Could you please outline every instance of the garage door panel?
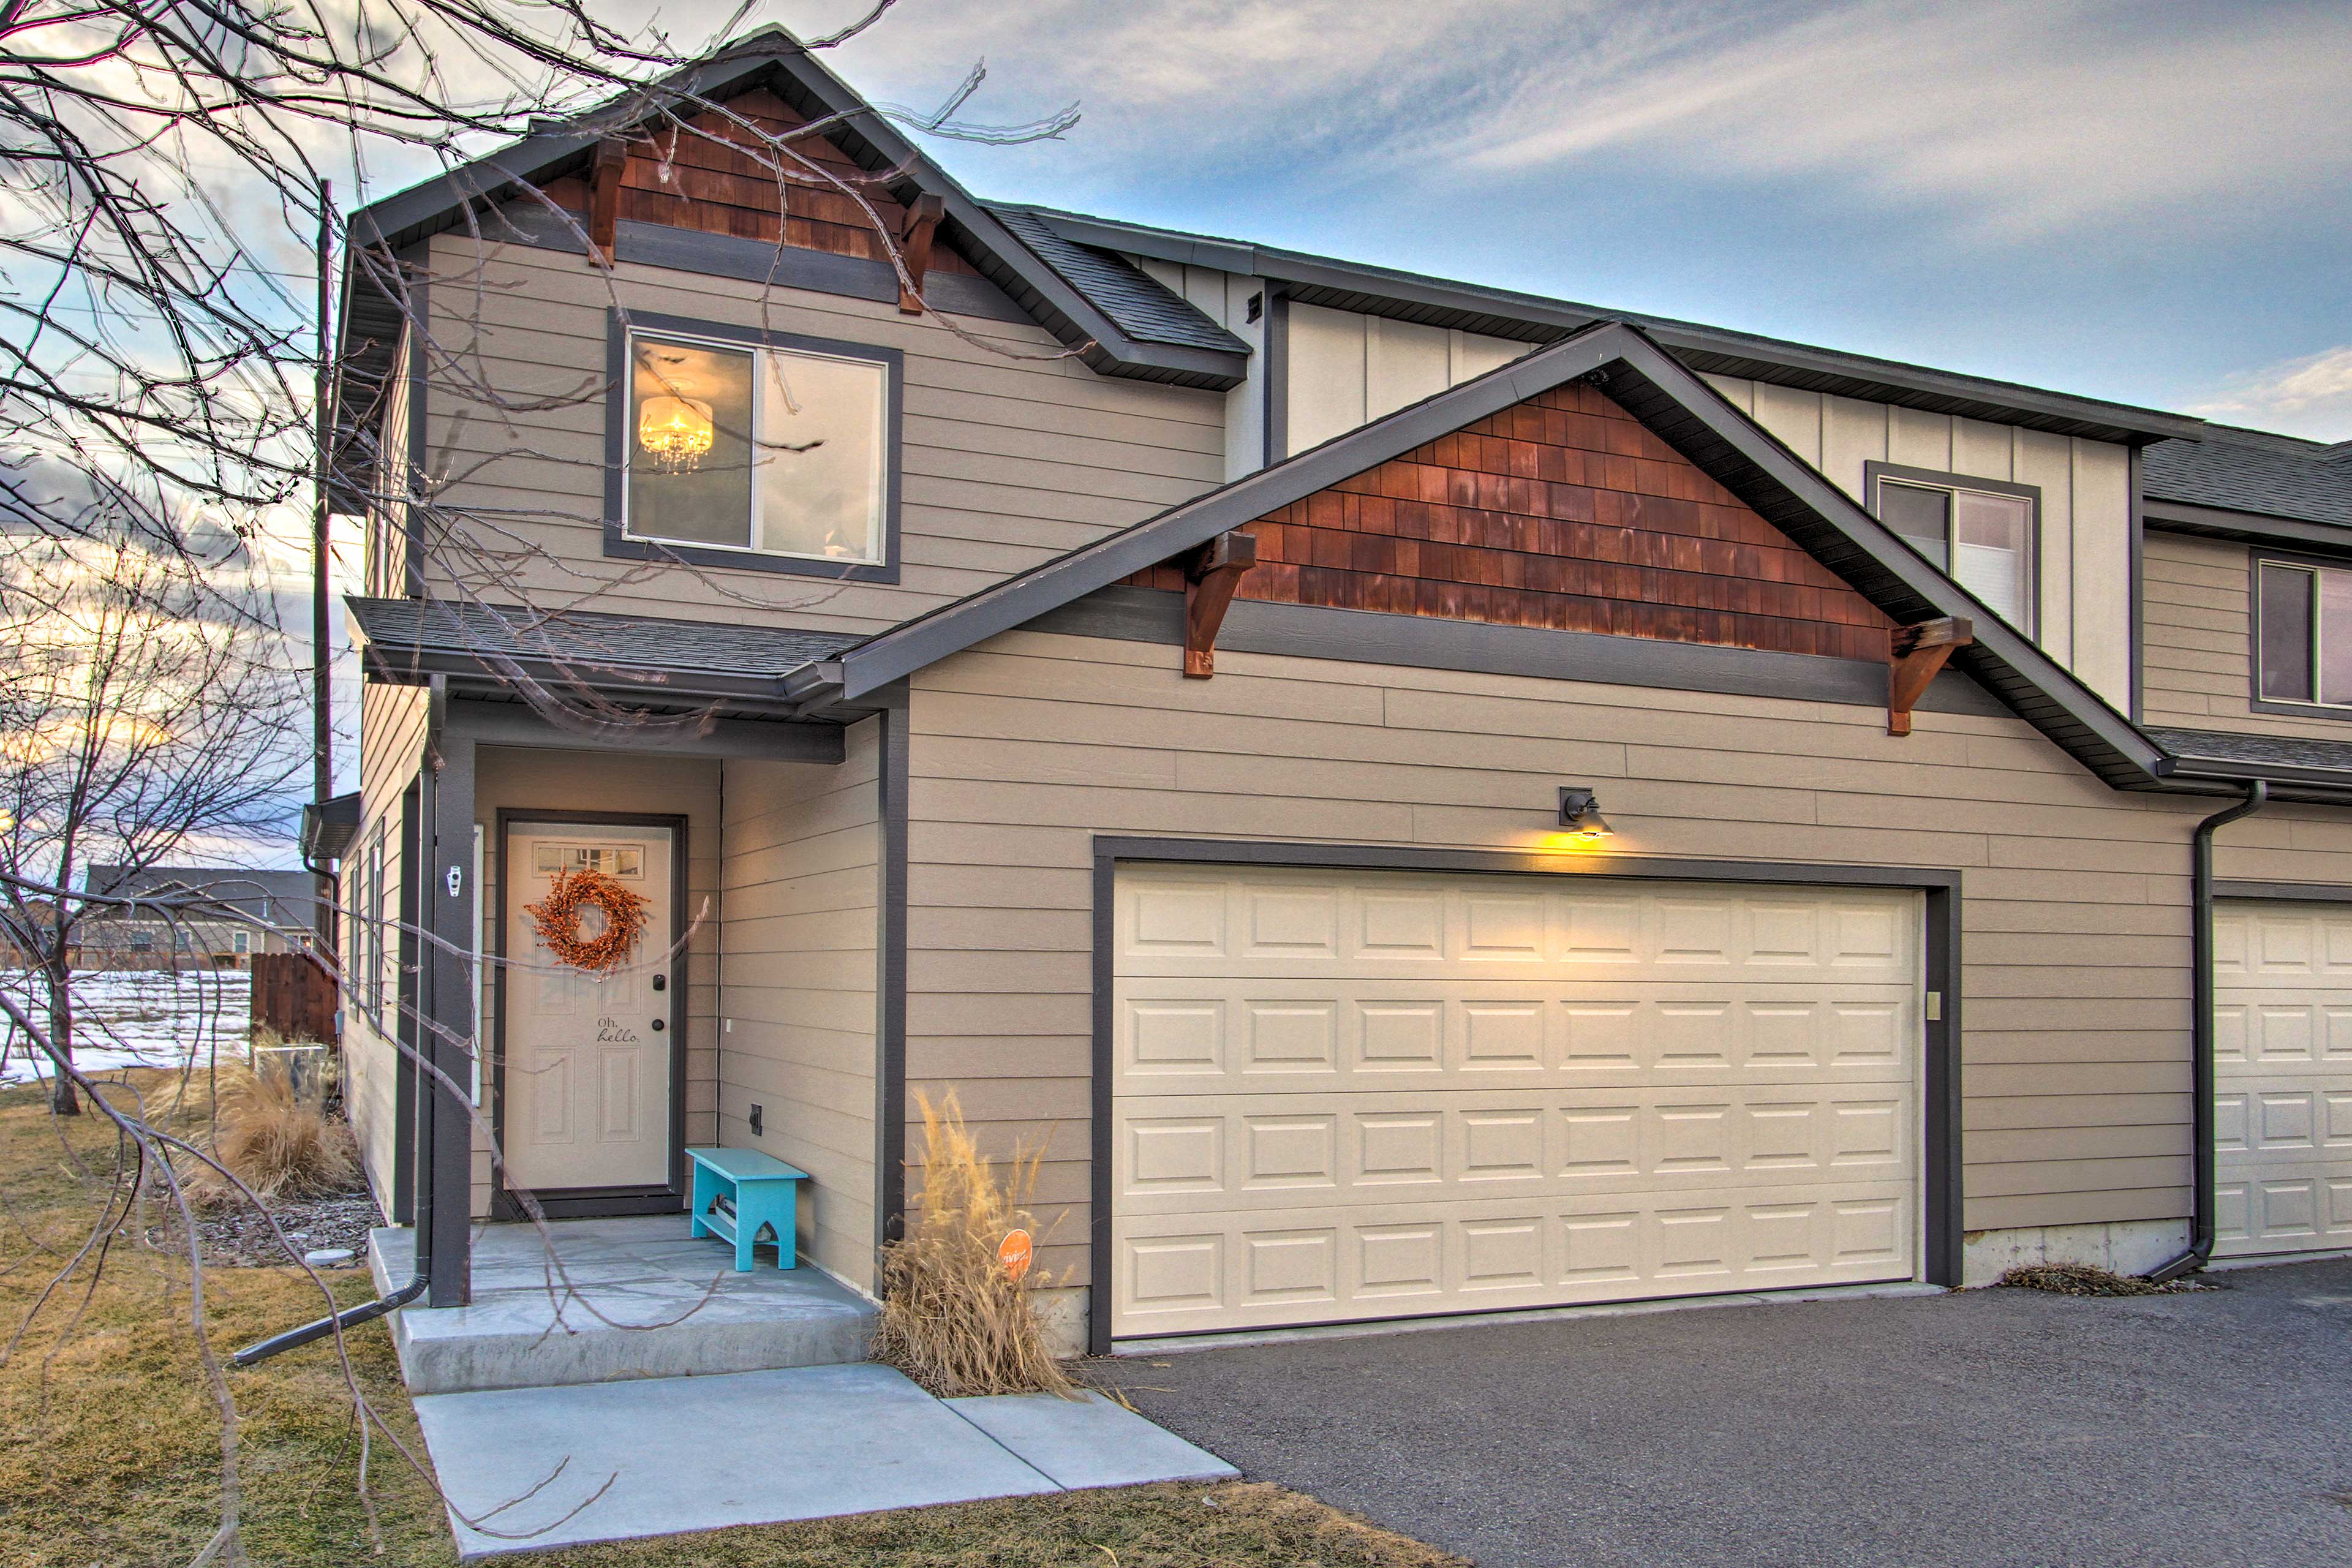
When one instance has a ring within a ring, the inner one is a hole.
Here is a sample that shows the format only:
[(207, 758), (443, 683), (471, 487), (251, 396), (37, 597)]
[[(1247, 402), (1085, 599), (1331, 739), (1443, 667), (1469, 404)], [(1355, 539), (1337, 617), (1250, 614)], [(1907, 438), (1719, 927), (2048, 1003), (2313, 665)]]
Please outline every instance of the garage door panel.
[(1204, 973), (1406, 978), (1441, 969), (1517, 973), (1550, 978), (1654, 980), (1661, 966), (1682, 979), (1730, 979), (1764, 972), (1811, 972), (1902, 983), (1916, 970), (1917, 933), (1907, 911), (1916, 900), (1868, 890), (1844, 895), (1811, 889), (1781, 899), (1748, 889), (1700, 893), (1633, 892), (1589, 880), (1563, 887), (1559, 879), (1489, 877), (1476, 889), (1456, 879), (1373, 886), (1361, 873), (1291, 871), (1218, 879), (1155, 871), (1146, 878), (1122, 878), (1117, 896), (1113, 951), (1119, 973), (1136, 977)]
[(2252, 1256), (2352, 1248), (2352, 910), (2341, 906), (2224, 902), (2215, 910), (2216, 1047), (2217, 1254)]
[(1522, 1199), (1449, 1200), (1401, 1207), (1372, 1219), (1349, 1209), (1296, 1208), (1277, 1215), (1228, 1215), (1213, 1226), (1179, 1217), (1129, 1222), (1115, 1274), (1116, 1312), (1126, 1334), (1180, 1333), (1246, 1324), (1266, 1326), (1419, 1313), (1492, 1310), (1872, 1281), (1908, 1268), (1916, 1218), (1908, 1192), (1856, 1188), (1761, 1189), (1637, 1206), (1604, 1198), (1532, 1203)]
[(1695, 1081), (1730, 1076), (1756, 1082), (1865, 1079), (1901, 1072), (1916, 1052), (1921, 1024), (1916, 989), (1883, 984), (1751, 984), (1737, 986), (1655, 984), (1643, 988), (1577, 983), (1253, 980), (1213, 977), (1124, 980), (1118, 990), (1113, 1024), (1114, 1089), (1120, 1094), (1195, 1093), (1209, 1089), (1277, 1090), (1312, 1083), (1381, 1088), (1403, 1077), (1566, 1083), (1619, 1077), (1660, 1076)]
[(1727, 1091), (1704, 1097), (1656, 1085), (1626, 1090), (1391, 1093), (1163, 1099), (1139, 1103), (1121, 1118), (1114, 1151), (1113, 1189), (1120, 1214), (1149, 1215), (1286, 1207), (1300, 1200), (1381, 1208), (1437, 1191), (1655, 1194), (1713, 1190), (1727, 1180), (1840, 1184), (1868, 1178), (1903, 1184), (1916, 1163), (1917, 1103), (1908, 1083), (1858, 1086), (1824, 1098), (1771, 1089)]
[(1916, 1274), (1922, 1021), (1918, 896), (1910, 893), (1626, 883), (1601, 879), (1126, 868), (1118, 880), (1112, 1021), (1114, 1332), (1135, 1335), (1897, 1279)]

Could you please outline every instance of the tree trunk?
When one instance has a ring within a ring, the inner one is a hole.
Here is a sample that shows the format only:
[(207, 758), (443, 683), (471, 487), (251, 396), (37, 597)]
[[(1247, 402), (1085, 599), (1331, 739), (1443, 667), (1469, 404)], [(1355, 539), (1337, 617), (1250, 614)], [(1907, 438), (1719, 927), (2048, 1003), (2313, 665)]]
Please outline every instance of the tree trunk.
[[(70, 973), (61, 949), (48, 965), (50, 1037), (58, 1055), (68, 1063), (72, 1058), (73, 1004)], [(82, 1113), (78, 1094), (70, 1079), (60, 1070), (56, 1077), (51, 1109), (58, 1115), (73, 1116)]]

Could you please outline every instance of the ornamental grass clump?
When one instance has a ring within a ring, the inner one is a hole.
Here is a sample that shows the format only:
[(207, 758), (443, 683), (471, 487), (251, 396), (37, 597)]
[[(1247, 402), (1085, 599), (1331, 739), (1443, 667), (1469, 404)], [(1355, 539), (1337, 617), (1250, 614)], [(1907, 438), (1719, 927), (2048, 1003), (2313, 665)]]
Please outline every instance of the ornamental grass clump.
[[(317, 1101), (300, 1096), (283, 1069), (237, 1070), (224, 1082), (215, 1103), (211, 1152), (217, 1161), (264, 1202), (314, 1197), (348, 1191), (359, 1178), (356, 1152), (349, 1128)], [(186, 1185), (201, 1200), (241, 1203), (241, 1194), (208, 1165), (191, 1162)]]
[(1034, 1229), (1024, 1205), (1034, 1194), (1043, 1150), (1020, 1147), (1002, 1167), (980, 1152), (951, 1090), (940, 1107), (918, 1095), (924, 1127), (923, 1194), (908, 1235), (882, 1250), (884, 1305), (874, 1353), (943, 1397), (1017, 1393), (1072, 1394), (1075, 1386), (1053, 1355), (1034, 1307), (1034, 1293), (1052, 1281), (1034, 1268), (1018, 1276), (1000, 1259), (1000, 1247), (1011, 1231)]

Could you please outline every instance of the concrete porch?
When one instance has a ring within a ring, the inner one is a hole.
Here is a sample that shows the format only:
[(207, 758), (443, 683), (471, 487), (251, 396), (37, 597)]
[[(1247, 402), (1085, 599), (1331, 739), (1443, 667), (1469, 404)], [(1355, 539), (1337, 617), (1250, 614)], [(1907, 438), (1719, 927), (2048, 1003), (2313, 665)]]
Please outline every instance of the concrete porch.
[[(409, 1307), (389, 1319), (404, 1378), (413, 1394), (596, 1384), (646, 1378), (709, 1375), (862, 1362), (877, 1316), (874, 1305), (808, 1264), (785, 1272), (765, 1261), (748, 1274), (734, 1272), (731, 1247), (714, 1238), (689, 1238), (688, 1217), (683, 1214), (550, 1222), (548, 1242), (529, 1224), (478, 1226), (473, 1240), (471, 1303), (454, 1308)], [(406, 1282), (415, 1271), (415, 1231), (399, 1226), (371, 1235), (370, 1260), (380, 1292)]]

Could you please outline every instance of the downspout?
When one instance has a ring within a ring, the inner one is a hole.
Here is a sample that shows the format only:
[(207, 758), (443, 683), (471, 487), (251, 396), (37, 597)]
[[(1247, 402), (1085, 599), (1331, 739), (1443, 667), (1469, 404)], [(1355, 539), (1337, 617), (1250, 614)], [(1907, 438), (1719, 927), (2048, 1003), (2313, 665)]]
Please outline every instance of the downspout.
[(2147, 1276), (2157, 1282), (2168, 1281), (2203, 1268), (2210, 1259), (2216, 1237), (2215, 1061), (2216, 1037), (2213, 935), (2213, 837), (2217, 829), (2259, 812), (2268, 802), (2269, 782), (2257, 779), (2247, 784), (2245, 799), (2200, 821), (2192, 839), (2192, 1123), (2194, 1188), (2192, 1228), (2189, 1249)]

